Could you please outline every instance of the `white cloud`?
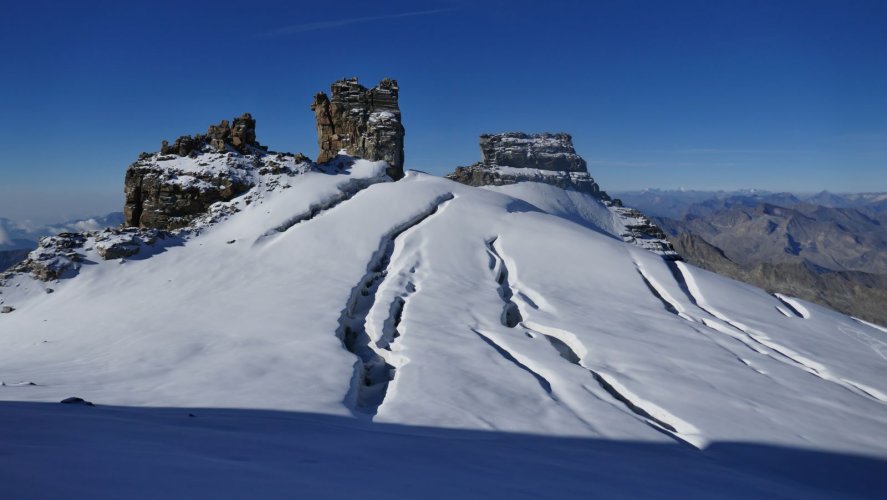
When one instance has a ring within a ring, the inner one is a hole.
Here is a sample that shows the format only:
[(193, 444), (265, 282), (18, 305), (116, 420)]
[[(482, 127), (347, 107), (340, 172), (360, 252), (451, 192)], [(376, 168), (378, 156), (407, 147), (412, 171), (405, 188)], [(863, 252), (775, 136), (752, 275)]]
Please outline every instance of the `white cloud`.
[(334, 28), (367, 22), (418, 16), (435, 14), (450, 11), (453, 9), (432, 9), (434, 10), (416, 11), (403, 13), (363, 17), (340, 19), (297, 24), (275, 29), (264, 34), (261, 36), (271, 37), (287, 35), (319, 30)]

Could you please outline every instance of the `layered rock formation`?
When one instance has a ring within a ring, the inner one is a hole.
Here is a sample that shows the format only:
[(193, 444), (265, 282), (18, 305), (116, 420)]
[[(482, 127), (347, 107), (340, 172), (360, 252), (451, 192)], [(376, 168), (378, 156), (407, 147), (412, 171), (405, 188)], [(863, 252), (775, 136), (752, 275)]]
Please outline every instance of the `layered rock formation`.
[(356, 78), (338, 80), (332, 84), (330, 97), (322, 92), (315, 95), (311, 109), (315, 112), (319, 148), (318, 163), (327, 162), (343, 150), (349, 155), (375, 161), (384, 160), (390, 165), (388, 175), (396, 180), (403, 177), (404, 152), (403, 148), (404, 132), (398, 102), (398, 86), (396, 80), (385, 78), (374, 88), (368, 89), (359, 84)]
[(518, 132), (511, 132), (500, 134), (485, 134), (480, 136), (480, 147), (483, 160), (468, 167), (459, 167), (446, 177), (461, 183), (474, 186), (493, 185), (506, 185), (526, 181), (541, 182), (586, 193), (602, 199), (609, 199), (605, 192), (601, 191), (598, 185), (588, 173), (586, 163), (576, 152), (572, 143), (572, 137), (565, 133), (551, 133), (529, 134)]
[(125, 196), (124, 225), (128, 227), (144, 227), (170, 230), (184, 227), (197, 217), (205, 213), (212, 204), (221, 201), (228, 201), (253, 187), (253, 173), (281, 173), (289, 165), (311, 162), (308, 158), (300, 154), (269, 153), (266, 148), (257, 142), (255, 132), (256, 122), (248, 112), (230, 122), (223, 120), (217, 125), (210, 125), (206, 134), (179, 137), (172, 145), (163, 140), (160, 153), (145, 153), (127, 169), (124, 186)]
[(645, 248), (673, 260), (680, 259), (663, 231), (639, 211), (623, 206), (620, 200), (611, 198), (594, 180), (587, 171), (587, 163), (576, 152), (570, 135), (565, 133), (546, 133), (530, 134), (519, 132), (509, 132), (500, 134), (485, 134), (480, 137), (482, 161), (466, 167), (459, 167), (446, 177), (457, 182), (474, 186), (505, 186), (522, 182), (536, 182), (548, 184), (564, 189), (580, 192), (594, 197), (610, 211), (614, 220), (614, 232), (625, 241)]
[(529, 134), (517, 132), (500, 134), (484, 134), (480, 136), (480, 147), (483, 158), (483, 163), (490, 165), (506, 165), (516, 168), (533, 168), (550, 171), (587, 172), (587, 164), (575, 151), (572, 142), (572, 137), (565, 133), (553, 133)]
[(148, 227), (166, 229), (177, 229), (185, 226), (196, 217), (206, 212), (209, 206), (218, 201), (227, 201), (249, 189), (252, 185), (244, 170), (237, 168), (237, 163), (231, 162), (232, 167), (227, 173), (210, 170), (203, 172), (192, 172), (167, 168), (162, 162), (169, 160), (161, 156), (144, 158), (131, 165), (127, 171), (125, 179), (125, 188), (124, 225), (130, 227)]

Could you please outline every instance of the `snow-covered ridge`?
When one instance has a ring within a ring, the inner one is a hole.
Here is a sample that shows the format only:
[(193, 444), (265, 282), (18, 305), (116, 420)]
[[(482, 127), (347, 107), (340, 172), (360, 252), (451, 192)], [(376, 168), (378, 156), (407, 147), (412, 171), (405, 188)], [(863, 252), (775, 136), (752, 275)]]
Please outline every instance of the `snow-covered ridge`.
[(187, 226), (168, 231), (154, 228), (123, 227), (62, 233), (56, 236), (41, 238), (38, 248), (31, 252), (25, 260), (6, 273), (0, 281), (16, 281), (17, 275), (26, 274), (43, 281), (55, 281), (76, 276), (84, 264), (93, 264), (97, 261), (137, 257), (142, 259), (163, 251), (171, 245), (180, 246), (205, 229), (226, 219), (246, 206), (262, 200), (268, 193), (287, 189), (291, 177), (311, 172), (338, 175), (353, 168), (358, 174), (342, 185), (343, 193), (347, 195), (372, 183), (388, 180), (383, 171), (384, 162), (368, 162), (342, 157), (321, 166), (309, 163), (300, 155), (281, 153), (259, 153), (247, 156), (231, 152), (219, 153), (205, 149), (203, 153), (185, 157), (159, 154), (143, 155), (129, 170), (145, 171), (164, 186), (169, 186), (186, 191), (214, 189), (218, 186), (205, 179), (233, 179), (251, 187), (242, 196), (229, 201), (214, 202), (204, 213), (190, 218)]
[[(612, 235), (669, 259), (680, 259), (664, 233), (651, 221), (638, 211), (624, 206), (601, 189), (588, 172), (586, 162), (575, 152), (570, 134), (529, 134), (517, 132), (500, 134), (483, 134), (480, 143), (483, 160), (467, 167), (460, 167), (445, 177), (470, 186), (501, 186), (497, 190), (525, 200), (529, 203), (550, 209), (576, 222)], [(526, 183), (551, 185), (557, 189), (525, 186)]]
[[(74, 395), (97, 404), (91, 408), (14, 408), (26, 416), (72, 410), (81, 422), (141, 422), (137, 416), (169, 411), (165, 426), (147, 425), (141, 439), (162, 447), (210, 429), (235, 440), (211, 446), (244, 453), (240, 439), (268, 441), (245, 455), (257, 460), (303, 424), (327, 417), (341, 423), (323, 435), (367, 436), (397, 428), (405, 435), (456, 433), (466, 450), (485, 449), (505, 435), (531, 435), (560, 441), (542, 457), (582, 457), (601, 446), (632, 443), (638, 459), (660, 468), (676, 461), (703, 473), (699, 484), (721, 483), (728, 474), (743, 492), (758, 487), (757, 479), (730, 475), (737, 458), (719, 459), (724, 442), (882, 459), (887, 456), (887, 363), (884, 330), (796, 299), (765, 292), (683, 264), (675, 264), (613, 236), (620, 229), (608, 208), (582, 193), (532, 181), (480, 189), (412, 171), (398, 182), (387, 182), (386, 163), (357, 160), (292, 173), (258, 174), (247, 193), (217, 205), (157, 251), (114, 260), (100, 259), (97, 241), (74, 250), (84, 257), (77, 278), (43, 282), (19, 273), (0, 286), (0, 300), (13, 310), (0, 317), (0, 401), (57, 402)], [(815, 490), (776, 475), (779, 488)], [(71, 440), (51, 440), (46, 447), (73, 451)], [(183, 467), (199, 472), (215, 459), (190, 461)], [(201, 444), (185, 456), (208, 456)], [(111, 231), (106, 242), (127, 245)], [(272, 409), (267, 420), (254, 412)]]

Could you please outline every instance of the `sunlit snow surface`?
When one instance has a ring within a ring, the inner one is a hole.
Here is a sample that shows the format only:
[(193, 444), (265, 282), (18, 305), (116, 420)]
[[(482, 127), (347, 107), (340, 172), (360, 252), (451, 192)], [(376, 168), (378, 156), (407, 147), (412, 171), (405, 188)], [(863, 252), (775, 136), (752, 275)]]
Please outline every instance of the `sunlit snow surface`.
[[(804, 301), (768, 293), (681, 263), (672, 263), (611, 237), (608, 214), (555, 189), (536, 203), (414, 172), (399, 182), (379, 182), (386, 164), (359, 161), (345, 174), (309, 172), (256, 185), (248, 205), (242, 198), (229, 203), (240, 211), (147, 258), (116, 261), (90, 259), (75, 278), (47, 284), (21, 277), (10, 281), (0, 295), (15, 311), (0, 316), (0, 390), (3, 428), (0, 479), (18, 498), (63, 495), (106, 497), (244, 496), (250, 492), (287, 497), (298, 487), (316, 496), (408, 497), (429, 496), (688, 496), (877, 496), (887, 481), (887, 334), (884, 330)], [(97, 403), (95, 407), (73, 407), (56, 403), (72, 395)]]

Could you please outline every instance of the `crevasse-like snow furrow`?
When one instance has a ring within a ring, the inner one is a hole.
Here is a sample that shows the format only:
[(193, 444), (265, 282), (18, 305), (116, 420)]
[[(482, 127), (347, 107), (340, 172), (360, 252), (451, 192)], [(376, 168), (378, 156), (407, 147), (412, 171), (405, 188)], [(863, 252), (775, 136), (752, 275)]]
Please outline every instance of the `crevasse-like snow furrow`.
[(307, 210), (288, 219), (284, 222), (262, 234), (257, 241), (285, 232), (298, 224), (309, 221), (322, 214), (336, 207), (342, 203), (352, 198), (357, 194), (372, 185), (387, 180), (383, 177), (377, 177), (375, 178), (358, 178), (349, 180), (340, 187), (338, 193), (320, 202), (310, 205)]
[(452, 192), (439, 197), (433, 201), (429, 208), (411, 219), (397, 226), (382, 238), (367, 267), (367, 272), (352, 290), (348, 301), (340, 316), (337, 334), (347, 350), (357, 356), (352, 381), (352, 388), (345, 403), (357, 414), (374, 416), (385, 399), (389, 383), (394, 377), (395, 367), (389, 364), (377, 349), (381, 348), (369, 338), (366, 328), (367, 317), (375, 302), (377, 291), (389, 272), (388, 266), (398, 238), (410, 229), (415, 227), (445, 207), (454, 197)]
[(519, 368), (525, 371), (534, 377), (539, 384), (551, 398), (555, 398), (552, 394), (552, 387), (549, 381), (540, 374), (529, 367), (525, 364), (520, 362), (517, 358), (506, 349), (495, 342), (487, 335), (485, 335), (476, 329), (472, 328), (472, 331), (488, 345), (498, 352), (501, 356)]
[(683, 306), (675, 299), (648, 274), (639, 262), (635, 260), (635, 266), (643, 281), (652, 294), (661, 302), (667, 311), (691, 322), (695, 322), (686, 312)]
[(807, 309), (797, 301), (792, 298), (776, 292), (773, 296), (778, 299), (786, 308), (798, 318), (809, 319), (810, 315)]
[[(689, 299), (701, 310), (725, 323), (743, 335), (737, 336), (727, 332), (725, 326), (720, 326), (713, 322), (703, 320), (703, 324), (716, 329), (746, 343), (759, 353), (767, 355), (774, 359), (803, 370), (823, 380), (834, 383), (854, 393), (882, 403), (887, 403), (887, 396), (879, 391), (854, 381), (837, 377), (830, 373), (826, 366), (803, 355), (775, 341), (763, 332), (731, 319), (708, 304), (693, 277), (684, 267), (683, 263), (678, 262), (669, 264), (673, 267), (673, 273), (687, 294)], [(808, 316), (792, 307), (793, 311), (802, 319)], [(790, 302), (782, 301), (786, 305), (791, 306)], [(751, 343), (757, 344), (754, 348)]]
[(691, 425), (672, 415), (668, 412), (651, 403), (643, 401), (632, 394), (611, 375), (607, 374), (588, 366), (570, 345), (577, 342), (575, 335), (556, 329), (552, 329), (534, 323), (531, 327), (524, 323), (520, 326), (544, 337), (563, 359), (586, 370), (601, 389), (623, 408), (651, 427), (680, 443), (699, 448), (704, 444), (704, 440), (699, 439), (698, 430)]
[[(666, 310), (691, 323), (701, 322), (702, 325), (717, 332), (729, 335), (745, 347), (757, 353), (766, 355), (766, 352), (759, 349), (753, 344), (748, 343), (742, 339), (728, 327), (704, 318), (694, 319), (683, 306), (680, 302), (670, 295), (667, 290), (658, 283), (650, 276), (639, 261), (635, 260), (635, 265), (644, 283), (655, 297), (662, 302)], [(698, 327), (691, 325), (693, 330), (707, 337), (720, 348), (727, 352), (739, 362), (762, 375), (767, 375), (762, 371), (754, 366), (747, 360), (730, 348)]]
[[(586, 370), (605, 393), (630, 413), (651, 427), (681, 443), (697, 448), (705, 441), (698, 440), (698, 430), (662, 409), (650, 403), (643, 402), (618, 383), (613, 376), (605, 374), (583, 363), (583, 357), (587, 354), (587, 350), (581, 343), (575, 334), (533, 323), (529, 324), (521, 315), (521, 309), (516, 301), (521, 301), (521, 294), (515, 294), (508, 279), (508, 270), (500, 249), (496, 247), (497, 237), (486, 243), (487, 251), (492, 260), (492, 269), (496, 275), (500, 296), (505, 303), (501, 319), (503, 325), (512, 328), (518, 326), (527, 330), (529, 335), (542, 336), (554, 348), (563, 359)], [(516, 360), (515, 356), (506, 352), (502, 354), (516, 364), (534, 375), (551, 395), (552, 390), (550, 384), (539, 374)], [(637, 269), (655, 295), (671, 308), (670, 312), (689, 318), (663, 298), (646, 278), (642, 271)], [(502, 353), (503, 349), (488, 338), (475, 330), (476, 333)], [(571, 346), (581, 346), (578, 350)], [(649, 410), (644, 407), (656, 407)]]
[(517, 305), (513, 300), (514, 294), (508, 279), (509, 276), (508, 269), (504, 261), (500, 256), (495, 246), (496, 241), (498, 237), (494, 238), (486, 242), (487, 251), (493, 263), (492, 269), (496, 274), (496, 281), (499, 285), (498, 292), (504, 303), (501, 319), (502, 325), (513, 328), (523, 320), (521, 313)]

